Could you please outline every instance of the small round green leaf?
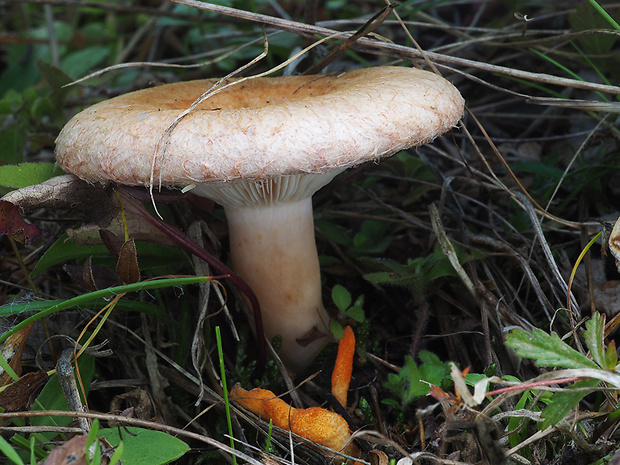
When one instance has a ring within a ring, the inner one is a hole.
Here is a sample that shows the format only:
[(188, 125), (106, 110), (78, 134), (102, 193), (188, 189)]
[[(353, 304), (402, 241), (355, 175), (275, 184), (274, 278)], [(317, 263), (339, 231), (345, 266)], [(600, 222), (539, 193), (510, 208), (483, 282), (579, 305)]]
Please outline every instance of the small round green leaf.
[(351, 305), (352, 299), (351, 295), (348, 290), (341, 285), (336, 285), (332, 290), (332, 299), (340, 311), (345, 311)]
[(163, 432), (133, 427), (126, 428), (106, 428), (99, 431), (98, 436), (106, 439), (113, 447), (118, 445), (121, 441), (119, 434), (119, 430), (123, 432), (123, 441), (124, 445), (123, 449), (122, 460), (123, 465), (164, 465), (180, 458), (189, 450), (189, 446), (181, 440)]

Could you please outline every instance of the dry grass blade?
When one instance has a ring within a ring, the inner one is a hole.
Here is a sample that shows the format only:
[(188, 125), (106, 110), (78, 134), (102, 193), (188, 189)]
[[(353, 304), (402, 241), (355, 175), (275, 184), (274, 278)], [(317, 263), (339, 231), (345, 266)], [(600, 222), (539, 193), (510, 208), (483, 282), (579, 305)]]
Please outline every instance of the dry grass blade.
[(68, 87), (85, 82), (85, 81), (112, 71), (132, 68), (136, 68), (153, 67), (151, 66), (180, 69), (187, 69), (200, 68), (206, 66), (215, 64), (237, 54), (244, 49), (258, 41), (258, 40), (237, 47), (233, 47), (213, 60), (192, 64), (181, 64), (154, 62), (140, 62), (120, 63), (115, 65), (109, 66), (95, 72), (89, 74), (83, 77), (63, 86), (64, 87)]
[[(597, 91), (608, 93), (615, 95), (620, 94), (620, 87), (560, 77), (543, 73), (535, 73), (476, 61), (427, 51), (422, 53), (417, 49), (396, 44), (369, 39), (364, 37), (359, 39), (357, 43), (371, 53), (385, 54), (402, 59), (420, 58), (425, 57), (435, 62), (457, 65), (467, 68), (472, 68), (491, 73), (497, 73), (507, 76), (548, 84), (565, 87)], [(301, 23), (261, 14), (258, 14), (223, 6), (200, 2), (196, 0), (167, 0), (172, 2), (189, 6), (199, 9), (237, 18), (260, 23), (304, 35), (317, 35), (338, 37), (344, 39), (351, 37), (355, 33), (342, 33), (326, 28)]]
[(314, 74), (318, 73), (325, 68), (348, 49), (352, 47), (360, 38), (367, 36), (373, 32), (378, 26), (380, 26), (393, 11), (395, 5), (389, 4), (388, 5), (366, 22), (359, 30), (349, 37), (341, 44), (333, 49), (330, 53), (305, 71), (304, 74)]
[(456, 272), (472, 296), (476, 296), (475, 286), (471, 279), (467, 274), (459, 262), (457, 255), (452, 245), (449, 240), (445, 230), (442, 225), (439, 212), (436, 206), (433, 203), (429, 208), (432, 226), (438, 241), (444, 253), (449, 259)]
[(580, 311), (576, 299), (565, 280), (558, 266), (546, 239), (537, 215), (529, 199), (524, 195), (520, 193), (516, 193), (517, 197), (520, 198), (521, 202), (531, 221), (539, 241), (539, 243), (547, 260), (547, 262), (552, 271), (555, 278), (560, 285), (563, 292), (569, 296), (571, 306), (569, 314), (572, 318), (572, 311), (578, 320), (580, 317)]

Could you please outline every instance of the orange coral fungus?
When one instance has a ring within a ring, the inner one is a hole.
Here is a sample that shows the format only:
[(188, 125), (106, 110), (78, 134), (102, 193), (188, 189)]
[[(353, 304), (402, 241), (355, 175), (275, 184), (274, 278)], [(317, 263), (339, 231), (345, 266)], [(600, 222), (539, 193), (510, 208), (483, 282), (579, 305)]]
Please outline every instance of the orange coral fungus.
[(266, 420), (271, 419), (275, 425), (283, 429), (288, 430), (311, 441), (337, 451), (343, 451), (351, 435), (348, 424), (341, 416), (331, 411), (318, 407), (314, 407), (303, 409), (297, 409), (288, 405), (268, 390), (257, 388), (247, 392), (238, 384), (231, 390), (230, 397), (242, 406)]
[[(334, 450), (357, 456), (359, 452), (356, 446), (350, 442), (351, 433), (347, 421), (337, 413), (318, 407), (299, 409), (292, 407), (268, 390), (257, 388), (250, 391), (245, 390), (237, 383), (231, 391), (230, 397), (242, 406), (266, 420), (271, 419), (275, 425), (283, 429), (288, 430), (313, 442)], [(339, 345), (337, 358), (332, 377), (332, 393), (341, 404), (346, 407), (347, 393), (352, 372), (353, 357), (355, 349), (355, 338), (351, 328), (347, 327)]]
[(353, 331), (350, 326), (346, 326), (343, 336), (339, 343), (337, 356), (331, 380), (332, 388), (332, 394), (345, 409), (347, 405), (347, 394), (352, 374), (353, 358), (355, 351), (355, 337)]

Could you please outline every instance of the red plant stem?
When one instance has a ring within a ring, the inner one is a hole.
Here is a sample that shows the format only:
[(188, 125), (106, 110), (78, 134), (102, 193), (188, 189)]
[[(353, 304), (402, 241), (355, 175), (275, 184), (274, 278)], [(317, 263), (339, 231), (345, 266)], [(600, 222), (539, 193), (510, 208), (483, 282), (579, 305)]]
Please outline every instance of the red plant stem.
[(265, 365), (266, 355), (264, 333), (261, 314), (260, 305), (256, 296), (252, 290), (242, 278), (231, 269), (210, 254), (203, 248), (199, 246), (192, 241), (178, 228), (152, 215), (144, 208), (142, 204), (136, 201), (127, 189), (120, 187), (119, 188), (123, 201), (130, 204), (150, 223), (164, 233), (182, 248), (203, 260), (219, 272), (220, 274), (227, 275), (229, 280), (247, 297), (251, 305), (255, 322), (257, 343), (257, 376), (260, 376)]
[(572, 382), (579, 381), (585, 378), (579, 377), (572, 377), (570, 378), (565, 378), (550, 380), (534, 382), (512, 386), (507, 387), (487, 392), (486, 396), (491, 396), (501, 394), (507, 392), (517, 391), (521, 391), (527, 389), (532, 389), (538, 386), (547, 386), (552, 384), (556, 384)]

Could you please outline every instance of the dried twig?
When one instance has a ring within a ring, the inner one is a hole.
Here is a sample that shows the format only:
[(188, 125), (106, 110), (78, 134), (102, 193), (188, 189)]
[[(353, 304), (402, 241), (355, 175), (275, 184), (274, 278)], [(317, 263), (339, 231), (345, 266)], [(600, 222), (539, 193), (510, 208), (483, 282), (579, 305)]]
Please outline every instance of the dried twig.
[[(620, 87), (560, 77), (543, 73), (537, 73), (446, 55), (433, 52), (425, 51), (423, 55), (435, 62), (449, 63), (467, 68), (473, 68), (492, 73), (497, 73), (512, 77), (572, 88), (595, 90), (612, 94), (620, 94)], [(201, 2), (196, 0), (167, 0), (172, 2), (239, 19), (260, 23), (299, 34), (309, 36), (316, 35), (336, 37), (347, 40), (353, 33), (343, 33), (323, 27), (305, 24), (261, 14), (253, 13), (233, 8)], [(363, 37), (359, 39), (354, 47), (363, 46), (366, 52), (385, 54), (403, 59), (422, 58), (422, 53), (417, 49), (388, 42), (384, 42)]]

